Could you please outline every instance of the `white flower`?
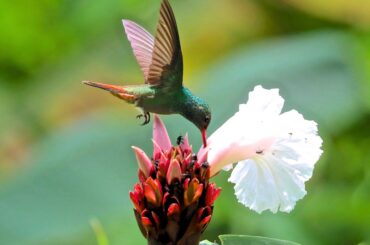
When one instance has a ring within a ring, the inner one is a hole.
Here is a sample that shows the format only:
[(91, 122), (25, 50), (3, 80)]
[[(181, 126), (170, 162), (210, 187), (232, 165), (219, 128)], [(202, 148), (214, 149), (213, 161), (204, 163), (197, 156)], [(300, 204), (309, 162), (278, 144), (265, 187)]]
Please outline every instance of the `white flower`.
[(302, 198), (306, 193), (304, 183), (311, 178), (314, 166), (321, 154), (322, 139), (317, 134), (317, 124), (313, 121), (307, 121), (297, 111), (293, 110), (280, 114), (285, 100), (279, 94), (278, 89), (267, 90), (257, 85), (249, 95), (248, 103), (240, 105), (239, 111), (209, 137), (207, 149), (201, 149), (201, 151), (208, 150), (208, 161), (211, 167), (211, 175), (218, 173), (222, 168), (231, 169), (233, 163), (238, 162), (231, 175), (229, 181), (235, 184), (235, 193), (240, 203), (259, 213), (265, 210), (290, 212), (294, 208), (296, 201)]

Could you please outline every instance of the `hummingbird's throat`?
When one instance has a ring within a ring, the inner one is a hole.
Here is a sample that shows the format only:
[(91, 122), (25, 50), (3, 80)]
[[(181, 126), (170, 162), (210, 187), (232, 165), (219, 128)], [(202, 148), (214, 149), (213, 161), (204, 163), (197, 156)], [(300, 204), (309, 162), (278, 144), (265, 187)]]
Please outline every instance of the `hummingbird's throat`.
[(207, 140), (206, 129), (202, 129), (201, 131), (203, 144), (204, 148), (208, 147), (207, 146)]

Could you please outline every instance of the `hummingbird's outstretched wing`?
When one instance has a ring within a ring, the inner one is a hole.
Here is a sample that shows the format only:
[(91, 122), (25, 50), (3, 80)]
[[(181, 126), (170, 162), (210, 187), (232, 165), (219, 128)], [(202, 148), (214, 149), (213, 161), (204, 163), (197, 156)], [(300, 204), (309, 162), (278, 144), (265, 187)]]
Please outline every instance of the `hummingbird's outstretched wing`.
[(122, 20), (123, 24), (128, 40), (129, 40), (135, 56), (137, 60), (144, 75), (145, 81), (149, 80), (148, 79), (149, 69), (152, 62), (152, 55), (154, 47), (154, 39), (152, 35), (142, 27), (134, 22), (127, 20)]
[(149, 71), (147, 82), (150, 84), (159, 84), (170, 87), (182, 86), (183, 64), (180, 42), (175, 18), (171, 7), (168, 0), (163, 0), (161, 4), (160, 13), (160, 18), (158, 23), (153, 52), (152, 53), (152, 60)]
[(163, 0), (160, 9), (160, 17), (157, 28), (156, 38), (154, 39), (152, 35), (141, 26), (129, 20), (123, 20), (124, 29), (131, 44), (134, 53), (144, 75), (146, 83), (153, 85), (162, 85), (170, 87), (182, 86), (183, 64), (180, 42), (175, 18), (171, 7), (168, 0)]

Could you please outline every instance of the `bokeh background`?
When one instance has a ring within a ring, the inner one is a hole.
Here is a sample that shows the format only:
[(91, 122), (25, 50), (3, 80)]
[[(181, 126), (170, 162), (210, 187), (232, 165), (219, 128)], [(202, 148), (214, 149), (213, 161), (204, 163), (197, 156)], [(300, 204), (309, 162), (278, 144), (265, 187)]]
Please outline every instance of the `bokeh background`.
[[(154, 33), (158, 16), (160, 0), (77, 0), (52, 0), (22, 1), (1, 1), (0, 6), (0, 244), (21, 245), (98, 244), (91, 224), (101, 223), (110, 244), (145, 244), (136, 225), (128, 193), (136, 181), (137, 165), (130, 147), (136, 144), (151, 153), (151, 126), (141, 127), (135, 118), (136, 110), (106, 93), (81, 85), (82, 79), (125, 84), (140, 84), (143, 78), (121, 26), (121, 18), (133, 19)], [(318, 121), (320, 134), (324, 140), (324, 154), (316, 166), (313, 177), (306, 185), (308, 194), (290, 214), (254, 213), (236, 202), (232, 186), (227, 180), (229, 173), (221, 173), (213, 180), (224, 189), (216, 204), (213, 220), (204, 235), (204, 239), (215, 240), (218, 234), (233, 233), (266, 236), (295, 241), (304, 244), (364, 244), (370, 240), (370, 11), (370, 2), (366, 0), (171, 0), (178, 23), (184, 56), (185, 84), (210, 103), (213, 113), (213, 120), (208, 133), (213, 131), (238, 110), (238, 104), (246, 101), (248, 93), (255, 85), (261, 84), (266, 88), (280, 88), (280, 92), (286, 100), (285, 111), (295, 107), (308, 119)], [(187, 132), (196, 150), (201, 144), (198, 130), (179, 116), (162, 116), (173, 140)]]

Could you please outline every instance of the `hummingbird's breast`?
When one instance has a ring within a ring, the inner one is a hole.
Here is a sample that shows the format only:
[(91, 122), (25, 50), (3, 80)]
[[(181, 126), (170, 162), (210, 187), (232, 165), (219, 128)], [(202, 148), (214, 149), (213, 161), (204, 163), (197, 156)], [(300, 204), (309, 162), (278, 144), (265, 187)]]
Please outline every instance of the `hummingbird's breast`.
[(155, 92), (154, 96), (140, 98), (137, 102), (137, 106), (142, 108), (144, 111), (149, 112), (160, 114), (172, 114), (180, 112), (178, 111), (179, 105), (183, 99), (184, 96), (182, 91), (180, 90), (168, 91), (164, 91), (160, 89), (156, 89)]

